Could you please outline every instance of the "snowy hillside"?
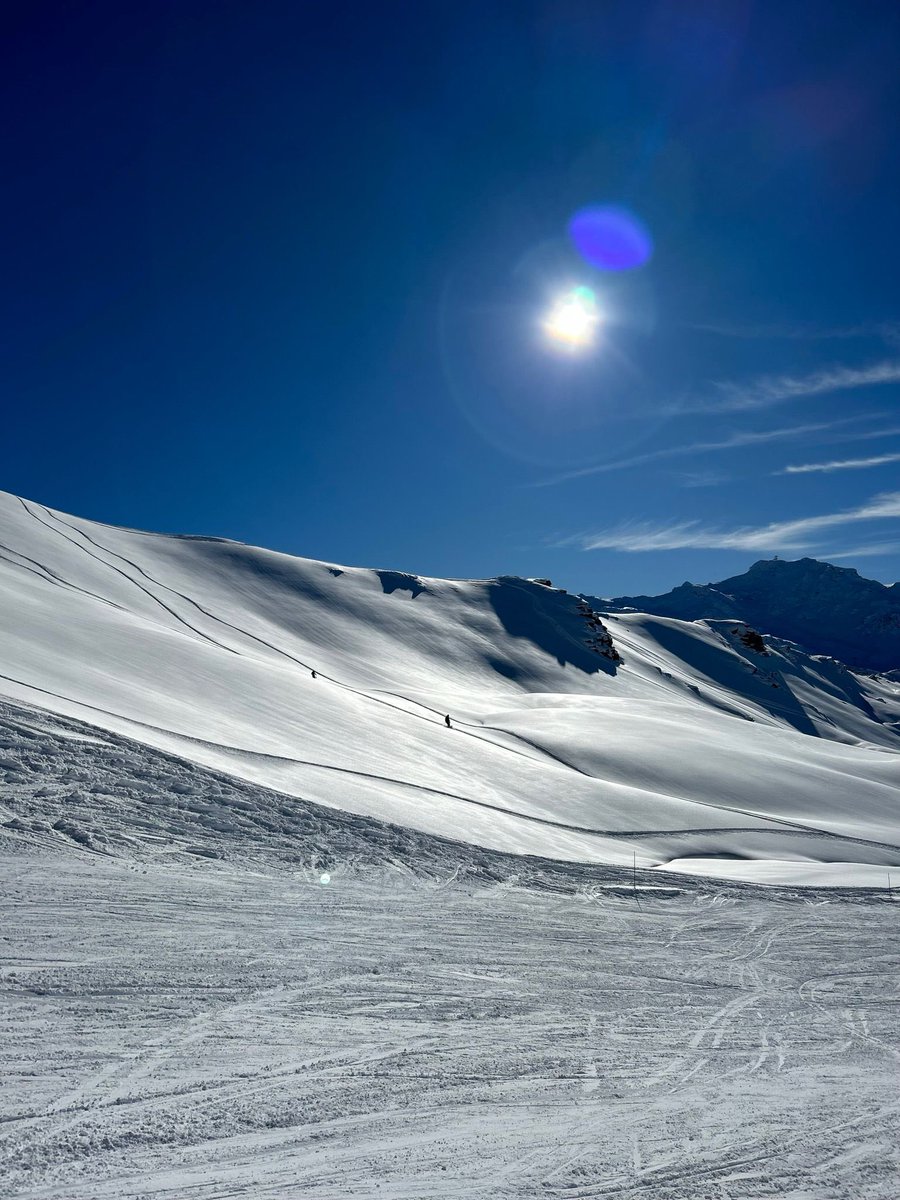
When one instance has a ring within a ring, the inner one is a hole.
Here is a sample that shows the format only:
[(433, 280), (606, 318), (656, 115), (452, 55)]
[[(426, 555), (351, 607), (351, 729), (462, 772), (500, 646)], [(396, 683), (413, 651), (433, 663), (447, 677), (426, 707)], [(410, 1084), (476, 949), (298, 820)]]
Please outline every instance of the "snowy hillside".
[[(767, 882), (884, 884), (886, 870), (900, 862), (900, 684), (861, 676), (774, 639), (759, 640), (739, 619), (688, 622), (635, 612), (599, 618), (594, 604), (531, 580), (452, 581), (314, 562), (222, 540), (145, 534), (74, 518), (0, 493), (0, 692), (10, 703), (43, 709), (185, 762), (284, 797), (484, 849), (565, 861), (639, 867)], [(35, 789), (24, 812), (8, 807), (4, 836), (21, 840), (87, 836), (99, 848), (110, 813), (96, 792), (75, 790), (69, 813)], [(167, 820), (134, 822), (127, 836), (164, 855)], [(220, 814), (217, 846), (223, 856), (243, 852), (245, 832)], [(210, 847), (202, 802), (179, 819), (194, 821)]]
[(857, 571), (808, 558), (795, 561), (759, 560), (744, 574), (706, 585), (684, 584), (661, 596), (624, 596), (605, 602), (608, 607), (634, 609), (689, 621), (710, 618), (743, 619), (764, 632), (797, 642), (813, 653), (831, 656), (858, 667), (881, 672), (900, 668), (900, 584), (887, 585), (860, 576)]

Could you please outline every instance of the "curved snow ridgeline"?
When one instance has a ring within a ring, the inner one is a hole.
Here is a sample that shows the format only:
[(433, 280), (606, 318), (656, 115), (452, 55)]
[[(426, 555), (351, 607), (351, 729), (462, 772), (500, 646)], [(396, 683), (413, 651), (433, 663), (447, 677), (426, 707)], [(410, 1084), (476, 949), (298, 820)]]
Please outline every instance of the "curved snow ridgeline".
[(0, 492), (0, 695), (84, 722), (240, 780), (321, 805), (493, 850), (567, 860), (664, 869), (763, 882), (886, 886), (888, 870), (900, 868), (900, 684), (852, 673), (835, 661), (808, 656), (791, 643), (759, 638), (737, 619), (690, 622), (638, 613), (604, 616), (583, 599), (527, 579), (450, 581), (386, 571), (343, 568), (220, 540), (138, 533), (71, 517)]

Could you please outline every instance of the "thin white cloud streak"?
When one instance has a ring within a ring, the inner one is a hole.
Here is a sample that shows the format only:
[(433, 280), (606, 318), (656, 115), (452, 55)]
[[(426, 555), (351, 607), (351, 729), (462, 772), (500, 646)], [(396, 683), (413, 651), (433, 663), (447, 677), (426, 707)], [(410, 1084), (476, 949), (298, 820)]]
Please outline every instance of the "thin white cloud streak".
[(900, 547), (900, 542), (888, 542), (873, 544), (865, 544), (854, 549), (837, 552), (828, 552), (827, 556), (829, 560), (838, 559), (850, 559), (860, 557), (873, 557), (894, 554)]
[(714, 469), (689, 472), (682, 472), (679, 479), (680, 485), (685, 488), (702, 488), (719, 486), (724, 483), (728, 482), (731, 477), (726, 472)]
[(798, 438), (811, 434), (829, 431), (862, 418), (853, 417), (827, 422), (778, 428), (756, 432), (737, 432), (719, 441), (699, 442), (666, 447), (625, 458), (574, 470), (533, 484), (537, 487), (549, 486), (578, 478), (620, 470), (664, 459), (739, 448)]
[(745, 325), (714, 322), (692, 323), (684, 326), (692, 331), (708, 333), (723, 337), (750, 340), (827, 341), (879, 339), (895, 346), (900, 340), (900, 322), (885, 321), (859, 325), (838, 327), (819, 327), (801, 324), (789, 325)]
[(900, 382), (900, 360), (886, 360), (863, 367), (835, 366), (799, 376), (786, 374), (764, 376), (742, 382), (724, 381), (713, 383), (711, 395), (690, 397), (674, 410), (680, 413), (712, 413), (752, 411), (771, 407), (794, 400), (810, 398), (841, 391), (848, 391)]
[(890, 436), (900, 435), (900, 426), (858, 432), (853, 434), (843, 435), (841, 440), (847, 441), (874, 440)]
[(773, 522), (761, 527), (745, 527), (729, 530), (707, 526), (696, 520), (674, 522), (654, 526), (647, 522), (629, 522), (597, 533), (576, 538), (583, 550), (612, 549), (632, 553), (691, 548), (766, 551), (811, 549), (816, 545), (815, 537), (832, 529), (868, 521), (900, 518), (900, 491), (876, 496), (857, 508), (787, 521)]
[(861, 469), (867, 469), (900, 461), (900, 453), (891, 453), (866, 458), (838, 460), (826, 462), (791, 465), (771, 474), (780, 475), (788, 475), (814, 473), (829, 473), (842, 470)]

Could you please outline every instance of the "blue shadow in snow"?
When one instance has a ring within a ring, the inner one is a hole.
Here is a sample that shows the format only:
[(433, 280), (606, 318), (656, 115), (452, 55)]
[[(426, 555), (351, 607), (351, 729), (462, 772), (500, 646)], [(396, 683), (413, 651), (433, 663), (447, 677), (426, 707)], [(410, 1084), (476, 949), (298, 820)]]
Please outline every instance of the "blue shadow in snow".
[[(505, 631), (513, 638), (526, 639), (554, 658), (562, 668), (571, 665), (587, 674), (604, 673), (614, 677), (618, 664), (591, 649), (585, 642), (591, 631), (578, 609), (576, 598), (518, 577), (501, 577), (490, 585), (489, 595), (492, 606)], [(509, 678), (521, 677), (522, 673), (514, 663), (509, 663), (502, 671), (493, 659), (491, 665)]]

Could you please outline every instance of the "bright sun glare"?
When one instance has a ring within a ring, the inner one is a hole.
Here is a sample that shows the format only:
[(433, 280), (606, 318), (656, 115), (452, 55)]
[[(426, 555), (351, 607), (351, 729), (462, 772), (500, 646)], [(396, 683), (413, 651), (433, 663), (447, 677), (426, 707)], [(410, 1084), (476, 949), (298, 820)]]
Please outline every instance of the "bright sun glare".
[(593, 344), (600, 321), (600, 317), (594, 292), (589, 288), (581, 286), (558, 298), (543, 321), (544, 332), (555, 344), (572, 349), (582, 349)]

